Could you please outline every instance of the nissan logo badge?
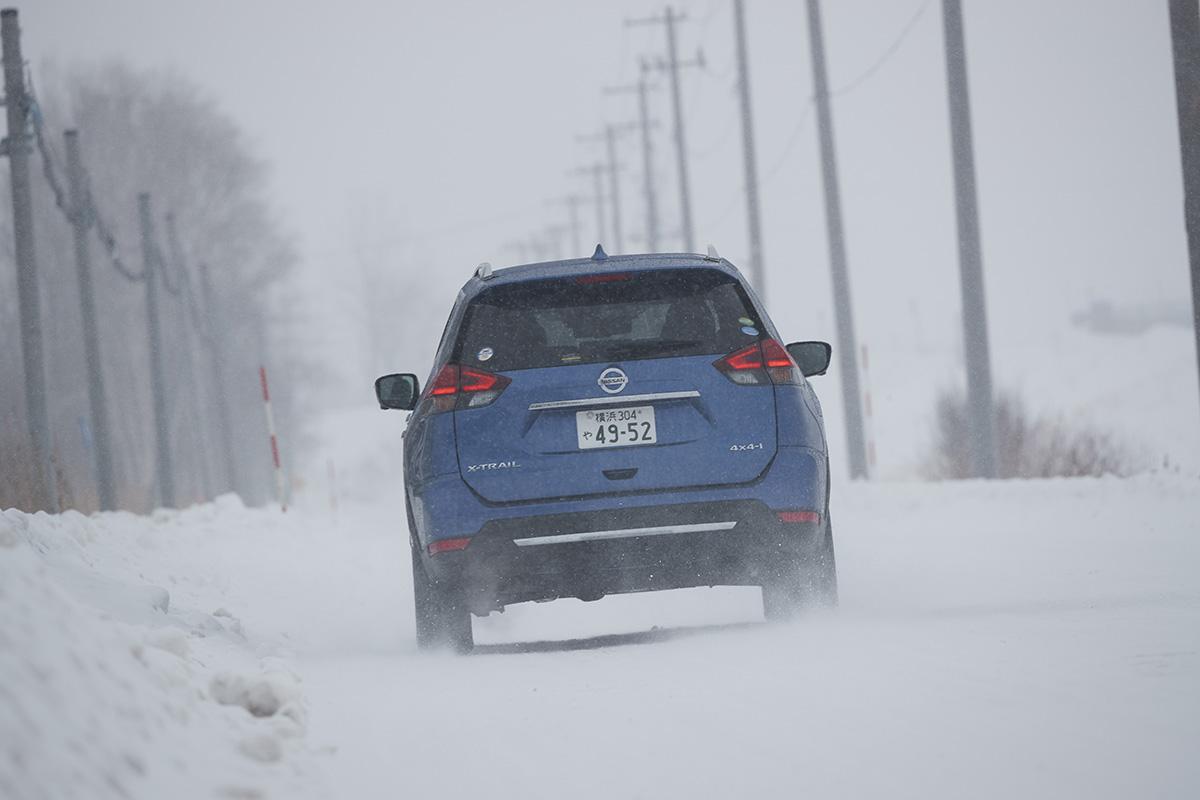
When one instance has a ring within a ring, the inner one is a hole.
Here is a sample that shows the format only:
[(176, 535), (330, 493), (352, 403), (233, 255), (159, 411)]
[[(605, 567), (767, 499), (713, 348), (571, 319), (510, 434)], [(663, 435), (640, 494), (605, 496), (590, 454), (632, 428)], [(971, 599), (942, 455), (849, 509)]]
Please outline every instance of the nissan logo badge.
[(619, 368), (611, 367), (602, 372), (597, 381), (598, 384), (603, 391), (609, 394), (617, 394), (624, 390), (628, 382), (628, 376)]

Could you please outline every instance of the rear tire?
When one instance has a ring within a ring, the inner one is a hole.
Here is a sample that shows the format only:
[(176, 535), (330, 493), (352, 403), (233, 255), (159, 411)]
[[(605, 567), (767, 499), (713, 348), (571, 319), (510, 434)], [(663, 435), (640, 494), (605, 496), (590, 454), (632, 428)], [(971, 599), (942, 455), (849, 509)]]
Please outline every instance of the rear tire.
[(470, 613), (464, 601), (463, 593), (457, 585), (432, 580), (428, 576), (415, 546), (410, 546), (412, 561), (416, 638), (418, 650), (427, 651), (448, 648), (458, 653), (470, 652), (473, 647), (473, 636)]
[(824, 531), (820, 542), (814, 550), (796, 557), (782, 567), (779, 573), (761, 587), (765, 620), (772, 622), (789, 620), (804, 610), (823, 608), (836, 608), (838, 604), (838, 584), (831, 521), (826, 513)]

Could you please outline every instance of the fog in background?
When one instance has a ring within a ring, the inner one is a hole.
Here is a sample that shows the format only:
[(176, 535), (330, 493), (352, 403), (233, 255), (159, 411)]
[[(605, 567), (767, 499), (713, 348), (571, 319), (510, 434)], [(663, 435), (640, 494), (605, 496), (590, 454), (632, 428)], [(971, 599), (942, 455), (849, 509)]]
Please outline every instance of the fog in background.
[[(633, 95), (602, 95), (601, 88), (635, 81), (638, 57), (664, 54), (662, 26), (624, 27), (623, 20), (661, 12), (661, 5), (642, 2), (375, 3), (357, 0), (335, 4), (38, 0), (21, 8), (25, 53), (33, 65), (99, 64), (117, 57), (137, 67), (175, 71), (195, 81), (242, 127), (253, 150), (271, 166), (271, 197), (300, 257), (295, 298), (304, 347), (328, 369), (277, 388), (334, 405), (370, 402), (370, 379), (382, 371), (426, 371), (455, 292), (482, 260), (499, 266), (520, 261), (531, 238), (566, 222), (565, 193), (591, 194), (590, 179), (569, 173), (604, 156), (600, 146), (577, 138), (637, 118)], [(964, 9), (995, 382), (1042, 412), (1092, 420), (1130, 439), (1148, 459), (1197, 466), (1200, 437), (1194, 350), (1189, 329), (1174, 323), (1189, 301), (1167, 7), (1156, 0), (967, 0)], [(840, 0), (823, 4), (827, 52), (833, 107), (857, 332), (870, 351), (869, 376), (881, 476), (915, 475), (932, 431), (935, 393), (962, 382), (957, 262), (940, 4), (926, 0)], [(752, 0), (746, 9), (763, 208), (767, 305), (784, 337), (835, 339), (804, 4)], [(708, 66), (683, 75), (697, 239), (745, 268), (748, 260), (731, 2), (679, 2), (689, 17), (679, 30), (681, 57), (703, 48)], [(656, 173), (666, 250), (678, 250), (678, 207), (666, 82), (654, 94)], [(641, 154), (634, 136), (622, 141), (623, 219), (628, 251), (642, 250)], [(836, 461), (843, 464), (839, 384), (833, 375), (821, 384)], [(1077, 321), (1101, 317), (1149, 319), (1134, 336), (1099, 333)], [(596, 241), (593, 209), (581, 208), (587, 254)]]

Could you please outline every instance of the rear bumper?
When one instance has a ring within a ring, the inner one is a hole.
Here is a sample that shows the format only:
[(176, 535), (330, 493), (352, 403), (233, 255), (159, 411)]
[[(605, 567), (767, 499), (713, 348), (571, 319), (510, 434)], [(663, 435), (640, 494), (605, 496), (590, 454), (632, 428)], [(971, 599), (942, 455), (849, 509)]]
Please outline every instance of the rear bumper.
[(511, 603), (566, 597), (595, 599), (608, 594), (713, 585), (761, 585), (816, 544), (822, 528), (819, 522), (783, 523), (761, 501), (743, 500), (617, 509), (600, 512), (575, 512), (491, 521), (485, 524), (466, 549), (425, 558), (433, 578), (461, 586), (472, 610), (479, 614)]
[[(827, 467), (823, 452), (803, 447), (780, 447), (773, 462), (760, 478), (750, 484), (497, 506), (483, 503), (456, 474), (433, 482), (412, 500), (425, 565), (433, 579), (460, 583), (468, 593), (473, 610), (480, 612), (515, 602), (562, 597), (593, 598), (608, 594), (713, 585), (760, 585), (791, 555), (815, 544), (822, 526), (817, 523), (780, 523), (776, 511), (804, 509), (825, 512)], [(466, 550), (428, 555), (431, 541), (470, 537)]]

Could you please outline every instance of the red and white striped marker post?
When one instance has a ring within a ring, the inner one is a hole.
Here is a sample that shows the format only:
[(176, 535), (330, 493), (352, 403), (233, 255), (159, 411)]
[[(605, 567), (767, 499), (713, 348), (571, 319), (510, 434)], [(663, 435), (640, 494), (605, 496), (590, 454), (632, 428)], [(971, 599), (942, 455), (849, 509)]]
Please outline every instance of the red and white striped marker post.
[(274, 469), (277, 497), (282, 512), (286, 513), (285, 483), (281, 465), (274, 422), (265, 366), (260, 366), (260, 379), (270, 446)]

